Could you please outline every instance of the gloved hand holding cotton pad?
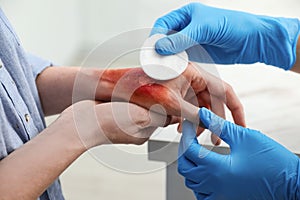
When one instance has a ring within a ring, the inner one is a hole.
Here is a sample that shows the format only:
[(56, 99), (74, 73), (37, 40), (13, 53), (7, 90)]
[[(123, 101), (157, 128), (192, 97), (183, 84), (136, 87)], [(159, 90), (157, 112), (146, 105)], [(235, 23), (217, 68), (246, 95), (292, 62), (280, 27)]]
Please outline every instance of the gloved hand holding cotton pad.
[(155, 34), (145, 40), (140, 52), (140, 64), (144, 72), (150, 77), (157, 80), (168, 80), (173, 79), (179, 76), (184, 72), (188, 65), (188, 54), (184, 51), (180, 53), (174, 55), (170, 55), (164, 56), (158, 54), (155, 49), (155, 43), (160, 39), (167, 36), (163, 34)]

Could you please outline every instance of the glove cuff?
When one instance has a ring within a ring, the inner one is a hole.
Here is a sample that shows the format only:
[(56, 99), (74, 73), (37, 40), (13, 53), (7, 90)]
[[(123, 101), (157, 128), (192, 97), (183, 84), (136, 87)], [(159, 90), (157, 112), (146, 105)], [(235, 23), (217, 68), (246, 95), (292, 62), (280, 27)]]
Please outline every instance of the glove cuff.
[(258, 40), (261, 45), (261, 52), (259, 62), (262, 62), (266, 64), (271, 65), (287, 70), (291, 69), (294, 65), (296, 61), (296, 53), (297, 43), (300, 32), (300, 23), (299, 19), (294, 18), (286, 18), (280, 17), (276, 18), (267, 16), (260, 16), (261, 24), (265, 32), (262, 32)]
[(286, 69), (286, 70), (290, 70), (294, 65), (296, 61), (297, 55), (297, 44), (300, 32), (300, 20), (298, 19), (289, 19), (279, 18), (283, 21), (282, 25), (285, 26), (286, 29), (289, 37), (288, 39), (291, 45), (291, 55), (290, 62)]
[[(290, 70), (294, 65), (296, 61), (296, 55), (298, 38), (300, 33), (300, 23), (299, 19), (283, 18), (277, 18), (278, 22), (279, 22), (280, 26), (278, 31), (282, 31), (283, 37), (286, 37), (284, 38), (278, 38), (278, 40), (283, 40), (278, 42), (282, 45), (278, 48), (280, 48), (283, 50), (282, 54), (278, 54), (277, 56), (279, 63), (275, 66), (277, 66), (286, 70)], [(284, 57), (287, 56), (286, 58)]]
[(296, 191), (296, 195), (295, 193), (296, 198), (294, 199), (299, 200), (300, 200), (300, 159), (298, 159), (298, 167), (297, 178)]

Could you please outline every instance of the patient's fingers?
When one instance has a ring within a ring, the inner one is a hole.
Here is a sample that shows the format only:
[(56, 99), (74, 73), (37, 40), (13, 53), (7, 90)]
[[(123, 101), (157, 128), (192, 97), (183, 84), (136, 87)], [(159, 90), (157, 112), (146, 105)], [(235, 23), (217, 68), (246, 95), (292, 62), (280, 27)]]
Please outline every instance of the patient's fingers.
[(183, 119), (181, 117), (181, 121), (179, 123), (177, 127), (177, 131), (178, 133), (182, 133), (182, 125)]
[(149, 122), (148, 127), (164, 127), (170, 124), (172, 120), (171, 116), (169, 116), (157, 113), (158, 112), (148, 111), (149, 112), (150, 124)]
[[(203, 70), (202, 69), (203, 76), (207, 82), (207, 89), (212, 98), (214, 95), (214, 97), (219, 98), (220, 102), (224, 103), (231, 112), (235, 123), (239, 125), (245, 126), (246, 125), (243, 107), (239, 99), (230, 85), (220, 79), (209, 73)], [(211, 102), (212, 107), (213, 106), (213, 102)]]
[(226, 84), (226, 98), (227, 102), (226, 104), (229, 109), (231, 112), (235, 123), (242, 126), (246, 127), (245, 116), (243, 106), (239, 100), (233, 89), (230, 85)]
[[(205, 130), (205, 128), (198, 126), (196, 133), (197, 137), (198, 136)], [(177, 128), (177, 132), (179, 133), (182, 133), (182, 127), (183, 119), (180, 120), (182, 121), (178, 124)]]

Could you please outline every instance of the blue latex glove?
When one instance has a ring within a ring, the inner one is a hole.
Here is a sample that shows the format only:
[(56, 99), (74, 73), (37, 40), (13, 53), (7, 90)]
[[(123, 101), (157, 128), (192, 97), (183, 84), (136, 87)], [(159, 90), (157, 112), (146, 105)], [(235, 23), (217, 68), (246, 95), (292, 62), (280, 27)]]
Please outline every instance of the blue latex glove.
[[(156, 42), (156, 50), (159, 54), (166, 55), (173, 54), (187, 50), (190, 60), (200, 62), (213, 62), (219, 64), (234, 64), (238, 63), (249, 64), (259, 62), (279, 67), (288, 70), (293, 66), (296, 60), (296, 47), (297, 41), (300, 31), (300, 23), (298, 19), (278, 18), (251, 14), (243, 12), (221, 9), (207, 6), (200, 3), (191, 3), (158, 19), (155, 24), (151, 34), (161, 33), (166, 34), (170, 34), (170, 30), (178, 32)], [(209, 54), (212, 59), (208, 58), (205, 52)]]
[(253, 200), (289, 200), (300, 199), (299, 186), (299, 158), (294, 154), (276, 142), (260, 132), (242, 127), (226, 121), (204, 108), (200, 108), (199, 114), (202, 122), (213, 132), (219, 135), (224, 141), (230, 145), (231, 154), (227, 155), (223, 155), (212, 152), (198, 144), (194, 127), (190, 122), (186, 121), (183, 124), (183, 132), (181, 142), (180, 140), (178, 167), (179, 173), (185, 177), (187, 187), (193, 190), (198, 200), (244, 200), (248, 199)]

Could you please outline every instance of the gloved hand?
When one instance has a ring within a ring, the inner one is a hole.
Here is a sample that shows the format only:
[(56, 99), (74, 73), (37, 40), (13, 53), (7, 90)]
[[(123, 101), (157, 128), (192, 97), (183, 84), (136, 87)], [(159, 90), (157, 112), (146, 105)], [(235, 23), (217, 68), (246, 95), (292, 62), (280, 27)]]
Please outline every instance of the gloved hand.
[(187, 121), (184, 122), (182, 138), (180, 142), (178, 166), (179, 173), (185, 177), (187, 187), (193, 190), (198, 200), (202, 199), (217, 200), (235, 200), (254, 199), (261, 200), (265, 199), (288, 200), (300, 198), (299, 187), (299, 158), (284, 147), (260, 132), (242, 127), (226, 121), (204, 108), (201, 108), (199, 112), (200, 118), (206, 127), (213, 132), (219, 135), (224, 141), (230, 145), (231, 154), (227, 155), (222, 155), (208, 150), (199, 144), (195, 135), (194, 125)]
[[(156, 50), (159, 54), (166, 55), (174, 54), (182, 51), (187, 50), (190, 60), (200, 62), (213, 62), (219, 64), (234, 64), (238, 63), (249, 64), (259, 62), (279, 67), (287, 70), (291, 68), (296, 60), (296, 45), (300, 30), (300, 23), (298, 19), (278, 18), (251, 14), (243, 12), (228, 10), (206, 6), (200, 3), (191, 3), (160, 18), (156, 21), (151, 34), (161, 33), (168, 34), (172, 31), (178, 32), (156, 42)], [(212, 59), (208, 58), (207, 52)]]

